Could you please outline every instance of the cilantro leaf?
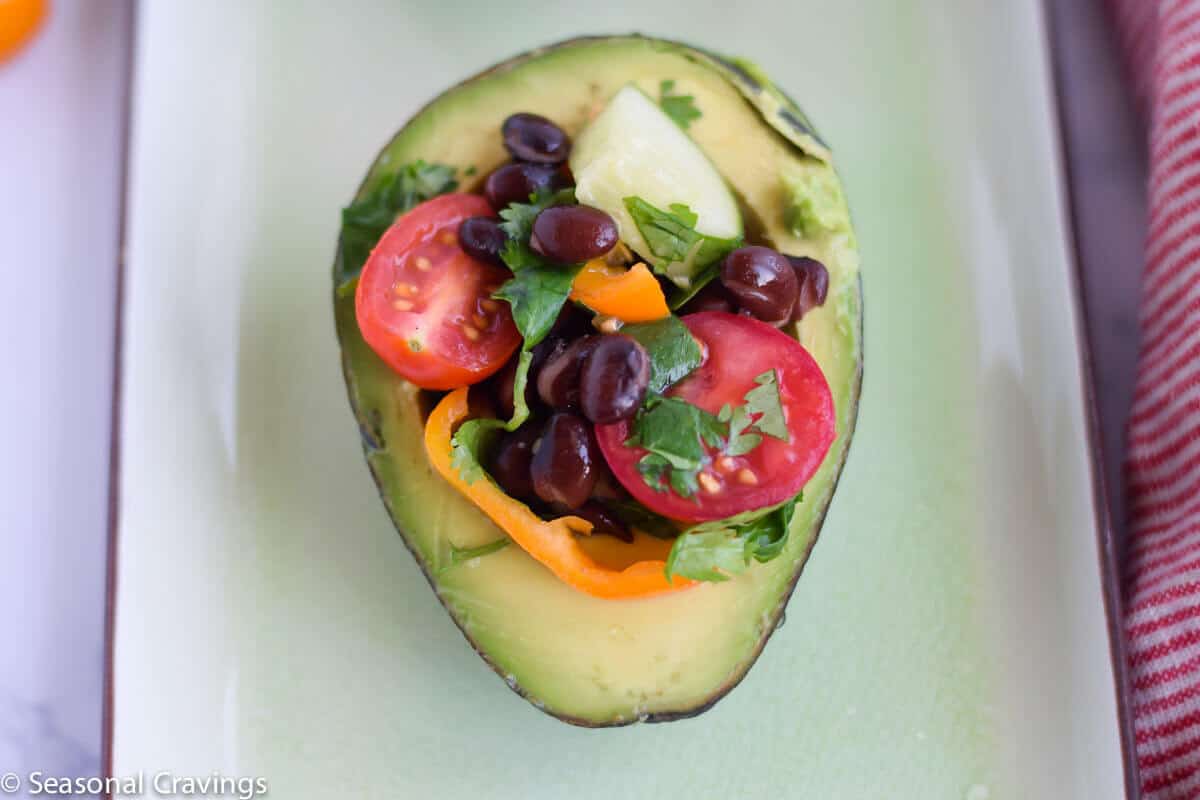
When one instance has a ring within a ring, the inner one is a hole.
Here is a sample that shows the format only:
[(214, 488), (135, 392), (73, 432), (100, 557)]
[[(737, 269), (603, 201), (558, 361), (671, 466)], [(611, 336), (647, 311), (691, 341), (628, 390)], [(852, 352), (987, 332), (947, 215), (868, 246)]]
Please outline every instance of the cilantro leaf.
[(667, 559), (664, 571), (668, 579), (676, 575), (700, 581), (721, 582), (745, 570), (747, 566), (744, 542), (727, 530), (712, 530), (712, 531), (681, 534), (676, 540)]
[(729, 456), (739, 456), (748, 453), (760, 444), (762, 439), (761, 435), (748, 430), (753, 423), (745, 405), (740, 405), (733, 409), (727, 404), (722, 407), (718, 416), (720, 420), (729, 424), (728, 441), (725, 451)]
[(620, 331), (635, 339), (646, 349), (650, 360), (650, 377), (648, 391), (660, 394), (701, 365), (702, 353), (698, 344), (686, 326), (673, 314), (658, 321), (625, 325)]
[(460, 425), (452, 439), (452, 465), (466, 483), (471, 484), (487, 475), (482, 465), (484, 456), (503, 423), (494, 419), (478, 418), (469, 420)]
[(514, 277), (502, 285), (492, 296), (510, 304), (514, 322), (524, 338), (526, 348), (530, 348), (542, 340), (552, 327), (568, 297), (575, 277), (580, 269), (580, 264), (568, 267), (550, 266), (536, 266), (514, 271)]
[(455, 565), (499, 551), (511, 543), (510, 538), (502, 537), (486, 544), (469, 548), (460, 548), (451, 543), (450, 548), (451, 564)]
[(733, 408), (726, 404), (720, 411), (718, 418), (729, 425), (725, 454), (732, 456), (746, 455), (761, 443), (763, 434), (785, 441), (790, 441), (779, 392), (777, 372), (773, 369), (758, 375), (755, 379), (756, 386), (744, 395), (744, 404)]
[(705, 463), (706, 455), (704, 444), (714, 447), (722, 445), (726, 427), (714, 415), (681, 399), (669, 397), (655, 397), (640, 411), (635, 419), (632, 435), (626, 444), (640, 447), (665, 459), (670, 466), (681, 469), (698, 469)]
[(677, 95), (673, 93), (675, 84), (675, 80), (663, 80), (660, 84), (660, 105), (664, 112), (685, 131), (691, 123), (702, 116), (701, 112), (696, 108), (693, 95)]
[(694, 230), (699, 217), (685, 204), (673, 203), (666, 212), (654, 206), (636, 195), (622, 199), (626, 208), (654, 257), (652, 261), (655, 271), (664, 275), (682, 289), (690, 290), (699, 277), (716, 274), (705, 269), (722, 259), (725, 255), (742, 244), (742, 237), (722, 238), (705, 235)]
[(367, 195), (342, 210), (342, 226), (337, 264), (334, 277), (339, 296), (345, 296), (352, 292), (357, 278), (371, 251), (398, 215), (429, 199), (456, 189), (455, 168), (440, 164), (430, 164), (420, 160), (402, 166), (395, 172), (382, 178)]
[(648, 453), (639, 460), (637, 467), (647, 484), (658, 491), (666, 491), (668, 487), (683, 497), (692, 497), (697, 489), (697, 475), (711, 461), (704, 445), (717, 449), (723, 445), (727, 427), (717, 417), (698, 407), (677, 398), (653, 396), (634, 419), (632, 434), (626, 445), (645, 449)]
[(791, 524), (797, 505), (804, 500), (802, 491), (796, 498), (782, 505), (770, 514), (761, 518), (761, 522), (757, 522), (742, 530), (746, 541), (747, 558), (752, 557), (761, 563), (766, 563), (779, 555), (786, 544)]
[(796, 505), (803, 500), (801, 495), (778, 506), (745, 513), (729, 519), (698, 524), (681, 533), (675, 542), (666, 563), (665, 571), (668, 578), (677, 575), (701, 581), (723, 581), (744, 571), (753, 560), (765, 563), (779, 556), (785, 547)]
[(780, 395), (777, 370), (772, 369), (755, 377), (756, 386), (744, 395), (746, 414), (758, 414), (753, 424), (762, 433), (786, 442), (790, 440)]
[(669, 482), (671, 487), (676, 493), (682, 497), (693, 497), (699, 489), (698, 478), (698, 471), (690, 469), (672, 469), (669, 474)]
[(527, 403), (526, 390), (532, 359), (532, 353), (530, 347), (525, 347), (520, 352), (517, 368), (514, 378), (513, 396), (514, 400), (514, 415), (505, 425), (507, 431), (514, 431), (527, 420), (530, 415), (530, 410)]
[(671, 468), (670, 462), (663, 456), (653, 453), (648, 453), (638, 461), (636, 466), (645, 483), (657, 492), (666, 492), (669, 487), (669, 476)]
[(489, 555), (503, 549), (512, 542), (508, 537), (503, 536), (497, 539), (482, 545), (471, 547), (459, 547), (452, 542), (448, 542), (449, 548), (448, 558), (436, 571), (440, 575), (445, 573), (464, 563)]

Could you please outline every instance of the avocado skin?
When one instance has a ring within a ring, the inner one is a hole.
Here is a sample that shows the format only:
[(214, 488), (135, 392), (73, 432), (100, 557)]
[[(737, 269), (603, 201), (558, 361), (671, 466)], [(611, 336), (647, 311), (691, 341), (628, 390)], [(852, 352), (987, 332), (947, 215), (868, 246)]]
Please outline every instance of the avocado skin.
[[(831, 487), (813, 521), (814, 532), (788, 584), (770, 613), (765, 629), (739, 670), (711, 691), (705, 701), (684, 709), (649, 713), (620, 720), (594, 720), (549, 707), (507, 673), (474, 638), (440, 590), (431, 567), (400, 523), (371, 454), (386, 447), (378, 410), (364, 411), (357, 402), (347, 334), (358, 334), (352, 303), (340, 303), (336, 290), (333, 294), (336, 331), (340, 347), (342, 369), (353, 414), (359, 426), (363, 449), (375, 487), (403, 543), (417, 563), (431, 590), (475, 652), (515, 693), (546, 714), (568, 724), (588, 728), (622, 727), (640, 722), (659, 723), (693, 718), (710, 709), (745, 678), (783, 619), (786, 608), (817, 541), (848, 456), (857, 419), (863, 376), (863, 327), (864, 309), (861, 273), (857, 276), (858, 298), (856, 366), (849, 398), (850, 408), (845, 427), (846, 443), (834, 467)], [(488, 76), (505, 72), (552, 52), (588, 43), (618, 40), (637, 40), (670, 49), (720, 72), (756, 109), (766, 122), (806, 155), (829, 162), (832, 154), (800, 107), (760, 73), (752, 74), (741, 60), (731, 59), (679, 42), (635, 34), (619, 36), (581, 36), (529, 50), (490, 67), (444, 90), (413, 114), (408, 121), (381, 149), (354, 194), (360, 195), (371, 180), (378, 161), (408, 126), (444, 95)], [(340, 265), (341, 244), (339, 235), (333, 271), (335, 288)]]

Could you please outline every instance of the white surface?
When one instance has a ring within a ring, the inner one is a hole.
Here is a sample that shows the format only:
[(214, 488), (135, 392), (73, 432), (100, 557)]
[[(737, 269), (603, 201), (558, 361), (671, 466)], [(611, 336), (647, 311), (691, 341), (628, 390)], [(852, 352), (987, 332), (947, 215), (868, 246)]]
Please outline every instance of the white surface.
[(99, 769), (111, 374), (118, 231), (127, 4), (116, 0), (58, 1), (39, 37), (10, 63), (0, 64), (0, 265), (5, 284), (0, 309), (0, 360), (5, 374), (0, 393), (0, 564), (5, 566), (0, 593), (0, 772), (40, 769), (58, 775), (95, 775)]
[[(321, 7), (154, 6), (144, 14), (132, 194), (126, 448), (117, 649), (117, 772), (172, 762), (197, 772), (260, 773), (299, 795), (395, 796), (413, 785), (450, 797), (494, 783), (551, 793), (571, 767), (582, 790), (619, 792), (620, 766), (653, 757), (646, 790), (668, 770), (714, 789), (768, 785), (781, 776), (812, 796), (1114, 798), (1122, 794), (1115, 709), (1100, 589), (1041, 14), (1037, 3), (922, 2), (908, 15), (881, 3), (772, 5), (680, 14), (642, 2), (610, 6), (614, 27), (662, 32), (753, 55), (805, 103), (838, 149), (863, 243), (867, 317), (867, 373), (861, 426), (827, 530), (792, 604), (790, 621), (740, 688), (700, 720), (603, 734), (567, 729), (520, 704), (472, 656), (434, 603), (373, 499), (341, 395), (324, 282), (336, 227), (335, 207), (347, 197), (380, 140), (433, 92), (516, 48), (581, 30), (581, 8), (560, 4), (506, 26), (508, 7), (481, 7), (463, 19), (446, 9), (364, 10), (364, 17), (321, 16)], [(915, 671), (898, 674), (879, 641), (899, 646), (926, 637), (939, 649)], [(954, 593), (914, 582), (926, 560), (944, 557), (927, 543), (947, 544), (961, 569), (936, 576)], [(775, 696), (792, 702), (764, 726), (737, 714)], [(989, 623), (957, 639), (937, 629), (976, 609)], [(921, 726), (927, 707), (962, 709), (962, 723)], [(991, 657), (987, 693), (968, 694), (981, 653)], [(761, 19), (806, 36), (763, 36)], [(529, 743), (560, 757), (527, 765)], [(203, 44), (219, 35), (224, 43), (219, 59)], [(756, 742), (761, 759), (733, 757)], [(190, 722), (163, 735), (171, 718)]]

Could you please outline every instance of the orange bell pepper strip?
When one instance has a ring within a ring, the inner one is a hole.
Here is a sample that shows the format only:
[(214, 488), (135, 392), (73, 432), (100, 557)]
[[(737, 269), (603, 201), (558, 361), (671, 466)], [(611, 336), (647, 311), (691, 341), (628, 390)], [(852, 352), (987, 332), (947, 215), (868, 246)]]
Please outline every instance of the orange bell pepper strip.
[(617, 318), (627, 323), (648, 322), (667, 317), (670, 312), (662, 289), (645, 264), (639, 263), (628, 269), (609, 265), (602, 259), (596, 259), (587, 263), (577, 275), (572, 286), (571, 298), (582, 303), (597, 313)]
[(480, 478), (468, 484), (452, 465), (452, 439), (454, 428), (468, 416), (468, 390), (460, 387), (446, 395), (431, 413), (425, 427), (424, 438), (428, 457), (439, 474), (489, 516), (513, 541), (571, 587), (593, 596), (608, 599), (626, 599), (646, 597), (688, 588), (695, 583), (678, 575), (669, 580), (665, 576), (665, 562), (660, 560), (637, 561), (621, 571), (601, 566), (585, 552), (576, 539), (575, 534), (590, 534), (592, 524), (578, 517), (567, 516), (548, 521), (542, 520), (525, 505), (507, 495), (489, 478)]

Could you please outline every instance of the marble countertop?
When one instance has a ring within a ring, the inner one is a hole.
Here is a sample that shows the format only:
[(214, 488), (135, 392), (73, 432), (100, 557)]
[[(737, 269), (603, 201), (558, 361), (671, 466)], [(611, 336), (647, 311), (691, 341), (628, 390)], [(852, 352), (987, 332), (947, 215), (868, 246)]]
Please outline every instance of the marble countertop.
[[(12, 378), (0, 394), (0, 476), (0, 563), (18, 566), (0, 582), (0, 628), (9, 640), (0, 650), (0, 771), (96, 776), (100, 769), (110, 418), (127, 55), (131, 46), (131, 0), (58, 0), (45, 30), (27, 50), (0, 71), (0, 253), (8, 275), (36, 291), (10, 292), (0, 322), (0, 354)], [(1111, 35), (1099, 0), (1049, 0), (1055, 38), (1056, 67), (1061, 81), (1091, 341), (1110, 490), (1119, 487), (1122, 424), (1129, 402), (1136, 350), (1136, 309), (1146, 172), (1137, 117), (1124, 90)], [(1110, 491), (1117, 520), (1123, 511), (1119, 491)]]
[(127, 0), (65, 0), (55, 3), (47, 26), (29, 47), (0, 68), (0, 260), (8, 283), (0, 319), (0, 358), (8, 375), (0, 394), (0, 563), (10, 566), (0, 585), (0, 629), (7, 639), (0, 647), (0, 773), (39, 770), (58, 775), (96, 775), (100, 768), (110, 421), (124, 105), (131, 5)]

